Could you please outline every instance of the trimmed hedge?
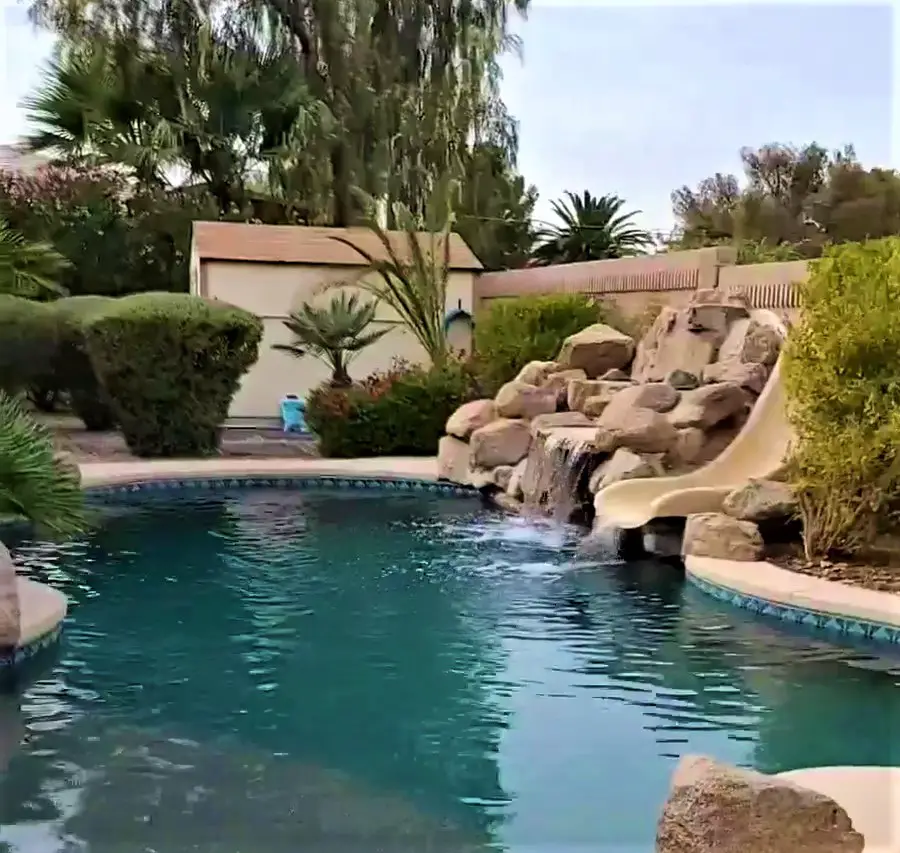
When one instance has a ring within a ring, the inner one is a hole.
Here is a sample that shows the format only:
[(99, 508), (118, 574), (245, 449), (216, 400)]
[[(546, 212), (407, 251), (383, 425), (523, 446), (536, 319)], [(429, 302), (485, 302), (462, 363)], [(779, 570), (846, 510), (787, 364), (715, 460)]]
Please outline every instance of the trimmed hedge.
[(57, 329), (52, 305), (9, 295), (0, 295), (0, 389), (15, 394), (44, 379), (52, 373), (57, 347)]
[(217, 452), (221, 428), (241, 379), (257, 359), (262, 333), (262, 321), (252, 314), (225, 303), (210, 301), (192, 295), (155, 292), (122, 297), (86, 319), (85, 338), (88, 354), (130, 450), (141, 457), (210, 455)]
[(530, 361), (546, 361), (555, 358), (565, 338), (596, 322), (611, 322), (612, 312), (608, 307), (582, 294), (555, 294), (550, 295), (519, 297), (495, 300), (476, 319), (474, 337), (479, 374), (489, 394), (495, 393), (501, 385), (509, 381)]
[(348, 388), (336, 388), (328, 384), (322, 385), (308, 397), (306, 409), (307, 423), (317, 437), (321, 454), (326, 457), (343, 458), (402, 455), (434, 455), (448, 417), (463, 403), (481, 396), (470, 364), (453, 361), (444, 367), (427, 369), (400, 365), (386, 373), (374, 374), (363, 382)]
[(89, 320), (115, 303), (111, 298), (92, 295), (83, 295), (60, 299), (52, 306), (58, 325), (59, 346), (53, 373), (57, 386), (68, 393), (72, 409), (90, 431), (103, 431), (112, 429), (115, 425), (115, 419), (107, 398), (97, 378), (86, 347), (85, 331)]

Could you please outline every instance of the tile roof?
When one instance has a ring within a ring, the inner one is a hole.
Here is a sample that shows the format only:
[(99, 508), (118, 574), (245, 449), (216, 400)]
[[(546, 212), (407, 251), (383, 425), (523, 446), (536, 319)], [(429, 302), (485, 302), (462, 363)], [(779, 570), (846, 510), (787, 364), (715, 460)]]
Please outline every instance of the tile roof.
[[(222, 222), (195, 221), (193, 225), (193, 243), (199, 260), (209, 260), (344, 266), (364, 266), (367, 262), (356, 251), (333, 238), (337, 236), (345, 237), (376, 258), (384, 258), (384, 248), (376, 235), (366, 228), (338, 228), (299, 226), (280, 226)], [(450, 268), (460, 270), (481, 270), (482, 265), (463, 239), (458, 234), (450, 234)], [(406, 235), (402, 232), (388, 232), (390, 241), (401, 256), (406, 254)], [(430, 248), (430, 235), (423, 233), (419, 236), (424, 250)]]

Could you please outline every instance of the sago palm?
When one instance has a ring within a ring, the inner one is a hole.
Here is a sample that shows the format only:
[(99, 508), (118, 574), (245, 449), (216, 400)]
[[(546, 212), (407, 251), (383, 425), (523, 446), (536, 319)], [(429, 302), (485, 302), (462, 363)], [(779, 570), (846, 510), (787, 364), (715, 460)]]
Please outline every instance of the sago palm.
[(27, 241), (22, 234), (9, 227), (5, 220), (0, 219), (0, 294), (32, 298), (59, 295), (65, 295), (66, 290), (57, 283), (62, 272), (69, 266), (69, 262), (63, 257), (48, 243)]
[(77, 470), (60, 462), (56, 457), (51, 437), (22, 407), (16, 399), (0, 390), (0, 519), (29, 521), (38, 529), (50, 534), (65, 535), (79, 532), (84, 526), (83, 496)]
[(377, 329), (369, 329), (374, 320), (377, 306), (375, 302), (364, 302), (355, 294), (349, 295), (343, 292), (334, 296), (327, 307), (319, 308), (307, 303), (282, 322), (294, 336), (294, 343), (287, 345), (273, 344), (274, 349), (289, 353), (298, 358), (309, 354), (324, 362), (332, 371), (331, 381), (334, 386), (343, 387), (352, 384), (348, 366), (360, 352), (377, 341), (391, 330), (390, 326)]
[(538, 231), (538, 244), (533, 253), (534, 262), (541, 266), (594, 260), (613, 259), (643, 254), (654, 244), (650, 232), (636, 226), (632, 220), (640, 211), (622, 212), (626, 201), (615, 195), (596, 197), (586, 191), (580, 195), (570, 192), (565, 192), (565, 198), (552, 202), (552, 211), (560, 223)]

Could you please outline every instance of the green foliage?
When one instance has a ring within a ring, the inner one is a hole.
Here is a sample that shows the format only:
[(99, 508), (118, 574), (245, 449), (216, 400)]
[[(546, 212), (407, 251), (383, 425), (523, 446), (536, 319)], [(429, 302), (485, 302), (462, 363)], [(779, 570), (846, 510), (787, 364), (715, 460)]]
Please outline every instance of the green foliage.
[(98, 380), (87, 350), (85, 331), (90, 320), (115, 302), (108, 297), (85, 295), (60, 299), (51, 307), (56, 319), (58, 334), (58, 348), (52, 371), (55, 386), (68, 392), (72, 409), (90, 431), (103, 431), (112, 429), (116, 422), (106, 395)]
[(308, 398), (306, 410), (307, 422), (318, 438), (320, 452), (327, 457), (345, 458), (400, 455), (434, 455), (448, 418), (461, 404), (479, 396), (479, 390), (472, 368), (464, 362), (449, 358), (442, 366), (427, 368), (411, 367), (399, 364), (386, 373), (374, 374), (363, 382), (348, 388), (339, 388), (326, 384), (315, 390)]
[(545, 361), (555, 358), (565, 338), (595, 323), (610, 320), (610, 310), (582, 294), (556, 294), (495, 300), (476, 318), (474, 335), (476, 358), (480, 375), (487, 390), (492, 394), (504, 383), (511, 380), (528, 362), (536, 360)]
[(534, 262), (540, 266), (617, 258), (644, 254), (653, 246), (653, 239), (649, 232), (634, 225), (633, 219), (640, 211), (622, 212), (626, 201), (615, 195), (595, 197), (585, 190), (581, 195), (565, 192), (565, 199), (554, 201), (551, 209), (560, 223), (543, 229), (537, 234), (538, 244), (533, 252)]
[(857, 552), (871, 544), (888, 507), (900, 493), (900, 309), (900, 237), (829, 248), (821, 259), (813, 263), (808, 281), (802, 285), (802, 319), (792, 331), (785, 350), (784, 378), (788, 401), (788, 414), (797, 439), (790, 468), (801, 500), (806, 553), (810, 558), (834, 552)]
[(375, 318), (378, 303), (361, 301), (358, 295), (342, 292), (333, 296), (327, 308), (318, 308), (306, 302), (300, 310), (292, 313), (283, 324), (294, 334), (295, 342), (289, 345), (273, 344), (273, 349), (286, 352), (298, 358), (310, 354), (327, 364), (332, 370), (332, 384), (338, 386), (349, 386), (352, 381), (348, 371), (349, 365), (362, 350), (376, 342), (391, 330), (390, 326), (372, 330), (368, 330)]
[(24, 520), (32, 523), (39, 529), (51, 534), (62, 535), (79, 532), (84, 526), (83, 494), (77, 469), (56, 460), (51, 436), (30, 417), (15, 399), (0, 390), (0, 518)]
[(12, 393), (20, 392), (51, 373), (57, 349), (57, 329), (52, 305), (8, 295), (0, 295), (0, 389)]
[(21, 233), (12, 229), (4, 219), (0, 218), (0, 293), (32, 298), (50, 295), (60, 295), (65, 292), (58, 283), (59, 277), (68, 265), (67, 261), (48, 244), (29, 240)]
[(263, 324), (256, 316), (232, 306), (183, 294), (147, 293), (120, 298), (103, 310), (90, 316), (85, 327), (87, 351), (130, 450), (138, 456), (202, 456), (217, 452), (221, 427), (241, 378), (257, 359)]

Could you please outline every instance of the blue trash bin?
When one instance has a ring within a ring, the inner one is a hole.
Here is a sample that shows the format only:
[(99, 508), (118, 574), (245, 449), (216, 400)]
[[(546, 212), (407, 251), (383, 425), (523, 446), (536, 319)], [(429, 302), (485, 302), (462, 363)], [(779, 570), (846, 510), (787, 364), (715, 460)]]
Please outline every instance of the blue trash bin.
[(293, 394), (288, 394), (283, 397), (280, 404), (284, 433), (292, 432), (306, 433), (307, 429), (305, 419), (305, 401)]

